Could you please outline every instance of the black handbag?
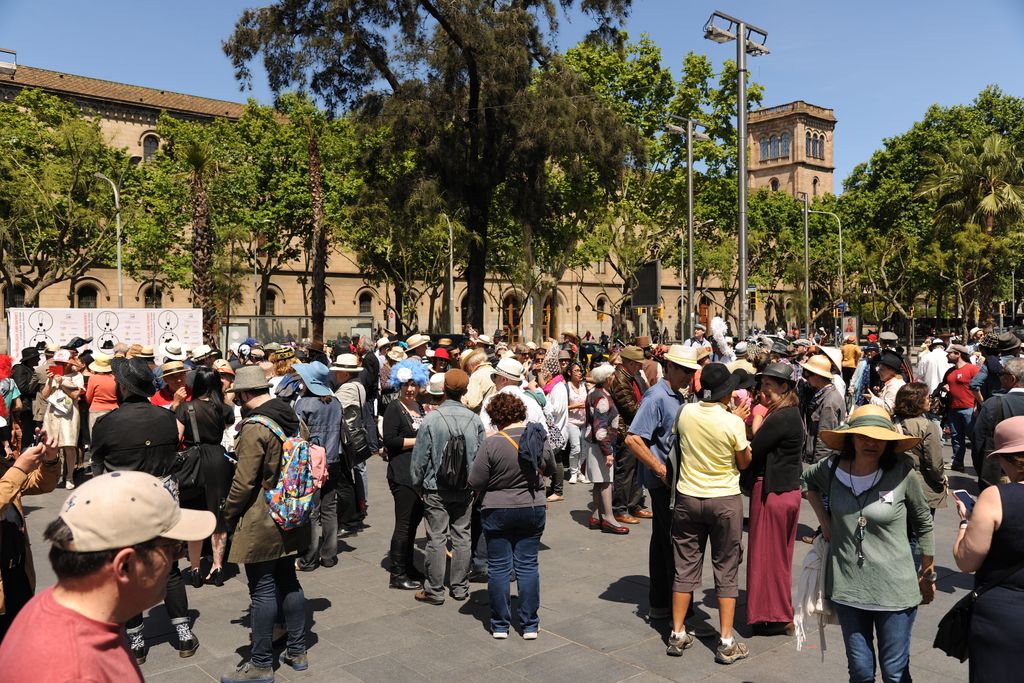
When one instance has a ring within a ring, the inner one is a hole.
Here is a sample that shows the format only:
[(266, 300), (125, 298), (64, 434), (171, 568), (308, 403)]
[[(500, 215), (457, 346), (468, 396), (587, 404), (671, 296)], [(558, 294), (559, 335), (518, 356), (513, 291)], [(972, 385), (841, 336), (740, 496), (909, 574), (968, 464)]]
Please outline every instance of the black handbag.
[(996, 577), (980, 587), (973, 590), (958, 602), (943, 616), (938, 625), (937, 633), (933, 643), (933, 647), (941, 650), (949, 656), (956, 658), (961, 662), (967, 661), (969, 654), (968, 646), (970, 622), (974, 605), (980, 596), (989, 590), (997, 586), (1024, 568), (1024, 562), (1020, 562), (1004, 572), (999, 573)]
[(180, 497), (186, 499), (195, 494), (204, 486), (202, 471), (202, 451), (199, 442), (199, 433), (194, 406), (190, 403), (186, 406), (193, 439), (196, 443), (177, 453), (173, 472), (178, 482)]
[(342, 454), (344, 458), (345, 466), (350, 469), (367, 460), (372, 455), (366, 426), (364, 421), (363, 408), (358, 405), (349, 405), (343, 408), (343, 413), (340, 438)]

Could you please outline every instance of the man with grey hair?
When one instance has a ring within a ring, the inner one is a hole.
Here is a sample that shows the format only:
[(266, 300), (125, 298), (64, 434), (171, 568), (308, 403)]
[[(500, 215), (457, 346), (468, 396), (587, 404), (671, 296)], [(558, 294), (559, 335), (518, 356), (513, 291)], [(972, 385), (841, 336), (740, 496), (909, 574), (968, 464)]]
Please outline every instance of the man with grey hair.
[(997, 460), (988, 459), (987, 455), (994, 450), (994, 432), (997, 425), (1007, 418), (1024, 415), (1024, 358), (1015, 357), (1008, 360), (1001, 370), (1000, 376), (1001, 390), (991, 395), (983, 404), (976, 418), (972, 454), (973, 463), (979, 480), (979, 490), (991, 485), (1005, 482)]

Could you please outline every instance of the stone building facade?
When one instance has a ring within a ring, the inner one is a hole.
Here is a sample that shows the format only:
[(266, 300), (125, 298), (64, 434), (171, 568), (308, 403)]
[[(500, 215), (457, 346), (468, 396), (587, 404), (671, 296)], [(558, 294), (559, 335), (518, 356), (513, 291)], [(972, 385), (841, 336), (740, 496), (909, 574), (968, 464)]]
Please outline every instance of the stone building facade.
[[(0, 75), (0, 100), (11, 100), (22, 88), (36, 88), (72, 101), (84, 111), (98, 117), (109, 142), (143, 163), (156, 151), (160, 143), (154, 128), (161, 112), (190, 120), (237, 119), (245, 109), (241, 104), (18, 65), (15, 73)], [(570, 329), (613, 336), (624, 331), (613, 329), (613, 309), (624, 306), (621, 283), (607, 262), (565, 272), (552, 294), (527, 300), (507, 281), (496, 277), (486, 280), (483, 333), (506, 329), (513, 338), (538, 338)], [(278, 321), (270, 325), (256, 318), (257, 285), (251, 275), (239, 283), (242, 301), (222, 307), (228, 315), (221, 323), (232, 330), (233, 339), (246, 334), (265, 338), (289, 335), (298, 338), (308, 336), (308, 293), (303, 285), (303, 263), (297, 262), (275, 270), (265, 293), (268, 315)], [(331, 338), (354, 331), (378, 330), (389, 325), (389, 292), (365, 281), (351, 254), (333, 253), (327, 268), (327, 320), (325, 336)], [(56, 284), (43, 291), (38, 302), (41, 307), (112, 307), (117, 305), (117, 270), (99, 267), (74, 280)], [(669, 330), (669, 338), (678, 336), (681, 287), (677, 269), (667, 265), (662, 270), (661, 308), (629, 311), (627, 335), (640, 331)], [(784, 107), (800, 106), (798, 117), (772, 109), (751, 113), (751, 134), (800, 119), (790, 129), (792, 135), (812, 130), (811, 120), (828, 136), (823, 163), (831, 165), (831, 127), (826, 126), (825, 110), (799, 102)], [(165, 287), (124, 276), (124, 307), (190, 307), (190, 292), (174, 287)], [(697, 318), (705, 321), (724, 312), (724, 294), (716, 282), (709, 282), (699, 294)], [(434, 331), (447, 331), (445, 303), (423, 300), (417, 310), (419, 328), (427, 329), (432, 318)], [(466, 281), (456, 278), (453, 300), (455, 327), (461, 330), (466, 316)], [(792, 150), (793, 158), (786, 183), (802, 188), (803, 176), (812, 165)], [(24, 295), (15, 288), (1, 286), (0, 306), (18, 307)], [(786, 292), (763, 292), (763, 300), (776, 296), (779, 304), (769, 310), (790, 310)], [(760, 187), (762, 169), (755, 162), (750, 185)], [(764, 325), (764, 305), (750, 319), (754, 326)], [(817, 177), (827, 180), (821, 191), (831, 191), (831, 167)], [(775, 159), (772, 170), (784, 167)]]
[(804, 191), (811, 198), (833, 193), (833, 134), (837, 120), (832, 110), (800, 101), (753, 111), (748, 115), (748, 147), (750, 155), (748, 167), (748, 186), (753, 190), (764, 188), (785, 192), (797, 198)]

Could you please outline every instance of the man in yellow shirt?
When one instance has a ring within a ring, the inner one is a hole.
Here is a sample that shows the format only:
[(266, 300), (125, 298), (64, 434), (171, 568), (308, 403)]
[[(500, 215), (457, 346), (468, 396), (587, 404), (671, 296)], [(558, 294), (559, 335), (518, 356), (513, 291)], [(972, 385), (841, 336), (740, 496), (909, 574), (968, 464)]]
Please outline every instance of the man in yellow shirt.
[(856, 337), (853, 335), (848, 335), (841, 349), (842, 355), (842, 374), (845, 385), (848, 387), (858, 364), (863, 354), (862, 350), (856, 343)]
[(716, 651), (716, 661), (727, 665), (748, 656), (747, 646), (734, 638), (733, 626), (738, 588), (738, 572), (742, 557), (742, 533), (743, 507), (739, 484), (739, 471), (750, 465), (751, 453), (745, 430), (746, 404), (739, 408), (731, 408), (732, 393), (740, 384), (740, 377), (721, 363), (710, 363), (702, 369), (699, 402), (686, 405), (680, 413), (676, 426), (679, 464), (670, 471), (678, 473), (674, 481), (674, 511), (672, 532), (675, 573), (672, 604), (673, 628), (666, 653), (677, 657), (693, 643), (694, 635), (685, 631), (684, 618), (692, 600), (692, 592), (701, 586), (706, 540), (710, 539), (715, 583), (719, 609), (721, 639)]

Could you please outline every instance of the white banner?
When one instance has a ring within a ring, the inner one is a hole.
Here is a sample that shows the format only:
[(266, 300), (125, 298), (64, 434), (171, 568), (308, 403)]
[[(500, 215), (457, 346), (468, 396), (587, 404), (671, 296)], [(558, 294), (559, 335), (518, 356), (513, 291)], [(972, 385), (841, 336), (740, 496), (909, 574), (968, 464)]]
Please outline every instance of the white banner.
[(24, 348), (42, 343), (62, 345), (76, 336), (84, 338), (93, 337), (93, 342), (87, 346), (95, 351), (110, 353), (117, 343), (151, 345), (158, 355), (165, 342), (177, 341), (192, 348), (202, 343), (202, 313), (200, 309), (189, 308), (173, 309), (134, 309), (100, 308), (94, 309), (14, 308), (7, 311), (10, 354), (16, 356)]

